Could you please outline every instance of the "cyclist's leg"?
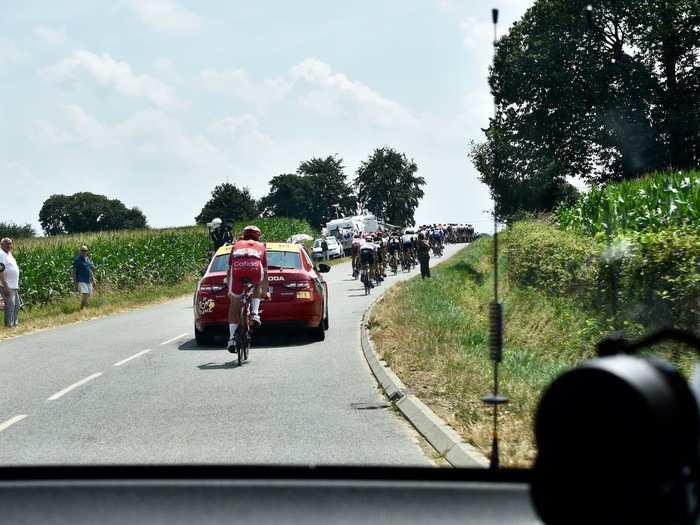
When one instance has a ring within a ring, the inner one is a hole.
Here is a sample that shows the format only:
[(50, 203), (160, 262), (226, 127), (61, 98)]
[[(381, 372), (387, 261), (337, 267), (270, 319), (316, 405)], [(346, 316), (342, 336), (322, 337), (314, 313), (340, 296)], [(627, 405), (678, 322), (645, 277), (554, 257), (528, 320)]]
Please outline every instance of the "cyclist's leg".
[(229, 299), (230, 301), (228, 313), (229, 333), (228, 349), (230, 351), (235, 348), (234, 338), (237, 328), (240, 323), (240, 317), (241, 297), (240, 295), (229, 292)]
[(251, 298), (251, 318), (254, 323), (259, 325), (261, 322), (260, 320), (259, 309), (262, 296), (262, 283), (258, 283), (257, 285), (253, 287)]

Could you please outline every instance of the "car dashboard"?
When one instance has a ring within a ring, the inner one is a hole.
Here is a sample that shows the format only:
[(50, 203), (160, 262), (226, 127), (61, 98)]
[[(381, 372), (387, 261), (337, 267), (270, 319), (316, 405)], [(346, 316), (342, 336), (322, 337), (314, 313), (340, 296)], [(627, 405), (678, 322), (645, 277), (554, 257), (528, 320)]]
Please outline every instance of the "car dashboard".
[(0, 505), (3, 523), (81, 524), (166, 523), (170, 525), (198, 523), (294, 523), (315, 524), (388, 523), (414, 524), (436, 523), (511, 524), (540, 523), (529, 503), (527, 471), (490, 472), (449, 469), (329, 467), (310, 468), (278, 467), (162, 466), (96, 467), (12, 467), (0, 469)]

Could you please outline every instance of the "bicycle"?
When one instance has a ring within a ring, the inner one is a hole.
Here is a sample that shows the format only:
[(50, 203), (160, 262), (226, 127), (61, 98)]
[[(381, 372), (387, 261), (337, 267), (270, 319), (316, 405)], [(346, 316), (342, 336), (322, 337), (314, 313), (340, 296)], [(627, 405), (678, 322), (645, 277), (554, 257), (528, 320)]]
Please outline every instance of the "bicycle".
[(247, 361), (249, 355), (252, 338), (251, 303), (254, 287), (248, 279), (243, 279), (244, 290), (241, 298), (240, 319), (239, 326), (234, 335), (234, 339), (238, 365), (241, 366), (242, 362)]
[(392, 253), (390, 256), (389, 265), (391, 268), (394, 275), (397, 275), (398, 271), (398, 262), (396, 253)]
[(369, 271), (369, 264), (363, 263), (360, 275), (361, 281), (364, 286), (365, 295), (369, 295), (372, 287)]

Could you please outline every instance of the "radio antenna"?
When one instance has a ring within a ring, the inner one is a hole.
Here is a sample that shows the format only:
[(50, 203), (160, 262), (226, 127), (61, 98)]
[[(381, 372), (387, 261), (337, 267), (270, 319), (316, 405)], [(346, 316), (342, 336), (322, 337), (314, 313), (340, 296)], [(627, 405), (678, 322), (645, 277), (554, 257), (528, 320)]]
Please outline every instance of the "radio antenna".
[[(494, 298), (489, 307), (489, 341), (490, 357), (493, 363), (493, 392), (481, 399), (484, 403), (492, 407), (493, 413), (492, 447), (490, 457), (490, 469), (499, 469), (498, 406), (508, 402), (508, 398), (499, 394), (499, 383), (498, 368), (502, 358), (503, 336), (503, 306), (498, 297), (498, 220), (494, 202), (493, 221), (494, 228), (493, 243), (494, 290)], [(492, 9), (492, 19), (494, 27), (494, 59), (496, 52), (499, 9)], [(498, 117), (497, 106), (494, 96), (494, 125)], [(496, 156), (497, 148), (494, 148), (494, 165), (493, 169), (497, 169)]]

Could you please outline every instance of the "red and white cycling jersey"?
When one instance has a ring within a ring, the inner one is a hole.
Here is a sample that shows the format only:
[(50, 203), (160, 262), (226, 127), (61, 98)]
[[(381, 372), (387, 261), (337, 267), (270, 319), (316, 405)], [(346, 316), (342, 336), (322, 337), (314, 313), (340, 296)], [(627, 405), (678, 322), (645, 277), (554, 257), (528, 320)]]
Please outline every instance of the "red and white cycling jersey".
[(248, 280), (254, 285), (259, 285), (262, 281), (264, 276), (264, 272), (267, 268), (267, 254), (265, 244), (252, 240), (239, 240), (233, 245), (229, 259), (229, 264), (231, 268), (231, 274), (232, 278), (229, 284), (231, 292), (236, 295), (242, 294), (243, 290), (243, 280)]

